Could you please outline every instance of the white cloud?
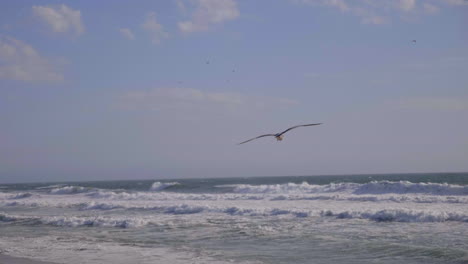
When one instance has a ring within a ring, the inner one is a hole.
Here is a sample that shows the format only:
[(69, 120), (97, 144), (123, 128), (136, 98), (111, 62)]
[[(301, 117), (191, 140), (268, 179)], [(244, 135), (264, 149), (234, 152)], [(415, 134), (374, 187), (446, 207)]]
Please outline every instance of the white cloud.
[(409, 16), (414, 16), (418, 17), (422, 15), (431, 15), (439, 12), (438, 4), (455, 5), (468, 5), (468, 0), (426, 0), (423, 2), (419, 2), (415, 0), (393, 0), (389, 1), (359, 0), (289, 0), (295, 3), (311, 5), (312, 6), (326, 6), (337, 9), (343, 13), (350, 14), (360, 18), (362, 24), (385, 24), (391, 22), (392, 19), (403, 19), (408, 21)]
[(240, 13), (234, 0), (194, 0), (196, 6), (192, 16), (191, 20), (187, 21), (183, 21), (178, 23), (179, 29), (183, 32), (188, 33), (200, 31), (206, 31), (216, 24), (220, 24), (226, 21), (232, 20), (238, 17)]
[(441, 1), (451, 5), (468, 5), (468, 1), (464, 0), (441, 0)]
[(416, 4), (416, 0), (400, 0), (399, 3), (399, 8), (405, 11), (409, 11), (413, 9), (415, 9), (414, 8)]
[(411, 109), (428, 110), (451, 111), (468, 110), (468, 98), (443, 97), (421, 97), (419, 98), (409, 98), (401, 100), (398, 104), (401, 108)]
[(126, 28), (119, 28), (119, 32), (126, 38), (130, 40), (131, 40), (135, 39), (134, 35), (130, 29)]
[(151, 12), (149, 13), (148, 13), (145, 20), (143, 24), (141, 25), (143, 29), (147, 31), (151, 38), (152, 43), (156, 44), (160, 43), (162, 39), (169, 37), (168, 33), (164, 31), (164, 29), (162, 25), (157, 22), (156, 18), (156, 14), (155, 12)]
[(430, 14), (434, 14), (439, 12), (439, 8), (438, 7), (431, 4), (425, 3), (424, 2), (423, 6), (425, 13)]
[(58, 6), (33, 6), (32, 8), (34, 13), (40, 18), (55, 32), (59, 33), (63, 33), (72, 32), (78, 35), (82, 34), (85, 30), (81, 18), (81, 12), (78, 10), (74, 10), (63, 4)]
[(311, 5), (317, 5), (328, 6), (333, 7), (338, 9), (344, 13), (349, 13), (356, 16), (361, 18), (361, 23), (366, 24), (383, 24), (387, 22), (387, 19), (384, 17), (376, 14), (374, 10), (375, 8), (376, 2), (371, 2), (363, 0), (359, 1), (352, 1), (353, 5), (348, 4), (345, 0), (296, 0), (295, 2)]
[(383, 24), (387, 23), (388, 20), (385, 18), (381, 16), (370, 14), (365, 14), (367, 15), (363, 15), (361, 21), (364, 24), (372, 24), (376, 25)]
[(0, 79), (6, 79), (32, 82), (45, 81), (62, 81), (64, 78), (62, 74), (56, 70), (56, 68), (50, 60), (42, 56), (31, 46), (19, 40), (6, 36), (0, 36)]
[(127, 93), (122, 97), (121, 106), (125, 108), (134, 109), (151, 109), (155, 110), (168, 109), (173, 109), (186, 110), (222, 108), (227, 109), (262, 108), (275, 107), (285, 107), (298, 104), (298, 102), (290, 99), (262, 96), (249, 96), (236, 93), (216, 92), (205, 92), (197, 89), (185, 88), (159, 88), (147, 91), (136, 91)]
[(179, 10), (183, 12), (186, 12), (186, 7), (183, 1), (181, 0), (176, 0), (176, 4)]
[(349, 11), (349, 7), (348, 6), (345, 2), (344, 0), (325, 0), (322, 2), (326, 5), (333, 6), (339, 8), (340, 10), (344, 12)]

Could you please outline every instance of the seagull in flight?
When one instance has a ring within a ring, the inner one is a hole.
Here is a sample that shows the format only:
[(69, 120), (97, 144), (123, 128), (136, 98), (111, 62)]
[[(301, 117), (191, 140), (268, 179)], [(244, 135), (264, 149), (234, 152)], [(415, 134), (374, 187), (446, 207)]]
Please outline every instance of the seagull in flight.
[(313, 126), (317, 125), (321, 125), (323, 123), (313, 123), (315, 124), (310, 124), (298, 125), (291, 127), (280, 133), (273, 134), (269, 134), (261, 135), (256, 137), (242, 142), (237, 144), (238, 145), (243, 144), (248, 142), (262, 137), (273, 136), (278, 140), (276, 141), (280, 141), (283, 139), (283, 135), (287, 132), (293, 129), (300, 127)]

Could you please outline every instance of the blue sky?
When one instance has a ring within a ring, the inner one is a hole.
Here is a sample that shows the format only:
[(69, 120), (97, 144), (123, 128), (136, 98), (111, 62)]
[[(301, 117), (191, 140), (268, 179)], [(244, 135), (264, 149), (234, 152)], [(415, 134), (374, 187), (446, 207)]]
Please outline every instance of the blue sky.
[[(468, 2), (461, 0), (394, 0), (382, 1), (360, 0), (275, 0), (271, 1), (207, 0), (143, 1), (3, 1), (0, 8), (0, 182), (91, 180), (198, 177), (229, 177), (413, 172), (468, 171), (468, 33)], [(294, 124), (324, 122), (321, 126), (298, 129), (288, 133), (282, 143), (266, 137), (240, 146), (235, 144), (260, 134), (278, 132)]]

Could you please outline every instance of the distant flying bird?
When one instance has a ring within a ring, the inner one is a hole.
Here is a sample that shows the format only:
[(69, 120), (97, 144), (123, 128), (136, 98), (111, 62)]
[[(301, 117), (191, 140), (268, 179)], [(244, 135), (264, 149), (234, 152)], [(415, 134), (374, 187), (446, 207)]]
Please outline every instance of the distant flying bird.
[(238, 145), (243, 144), (256, 139), (263, 137), (269, 136), (273, 136), (278, 140), (276, 141), (281, 141), (283, 138), (283, 134), (284, 134), (289, 131), (296, 128), (300, 127), (313, 126), (323, 124), (321, 123), (316, 123), (312, 124), (309, 124), (299, 125), (291, 127), (280, 133), (274, 134), (269, 134), (261, 135), (257, 137), (244, 141), (240, 143), (238, 143)]
[(413, 43), (416, 43), (416, 40), (412, 40)]

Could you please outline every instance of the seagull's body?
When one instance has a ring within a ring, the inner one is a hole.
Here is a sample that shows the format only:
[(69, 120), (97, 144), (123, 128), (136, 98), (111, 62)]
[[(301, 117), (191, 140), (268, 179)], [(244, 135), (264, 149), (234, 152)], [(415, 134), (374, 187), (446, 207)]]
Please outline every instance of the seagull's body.
[(273, 136), (278, 140), (276, 141), (282, 141), (283, 139), (283, 135), (287, 132), (293, 129), (300, 127), (313, 126), (323, 124), (321, 123), (316, 123), (312, 124), (307, 124), (294, 126), (289, 128), (282, 132), (274, 134), (269, 134), (261, 135), (251, 139), (238, 143), (238, 145), (243, 144), (248, 142), (262, 137)]

